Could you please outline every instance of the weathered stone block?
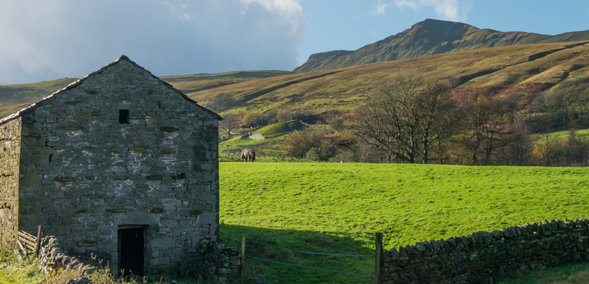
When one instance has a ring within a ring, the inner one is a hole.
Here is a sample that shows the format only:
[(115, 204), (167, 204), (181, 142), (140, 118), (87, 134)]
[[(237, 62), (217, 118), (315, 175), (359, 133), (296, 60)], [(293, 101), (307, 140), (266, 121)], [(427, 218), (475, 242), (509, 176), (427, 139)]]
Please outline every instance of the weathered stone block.
[(37, 146), (45, 146), (45, 137), (41, 136), (22, 136), (21, 141), (21, 143), (25, 145), (30, 147)]

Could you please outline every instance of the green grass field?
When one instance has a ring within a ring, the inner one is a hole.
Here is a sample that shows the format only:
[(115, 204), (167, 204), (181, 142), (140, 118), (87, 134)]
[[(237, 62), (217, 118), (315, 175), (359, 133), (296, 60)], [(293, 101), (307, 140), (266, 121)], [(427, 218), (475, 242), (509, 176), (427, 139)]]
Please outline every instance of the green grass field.
[[(567, 130), (564, 131), (560, 131), (549, 133), (542, 134), (538, 134), (538, 138), (543, 139), (547, 138), (556, 139), (568, 139), (571, 133)], [(575, 133), (577, 136), (581, 136), (585, 137), (589, 135), (589, 129), (584, 129), (580, 130), (576, 130)]]
[(574, 284), (589, 283), (589, 263), (577, 263), (576, 264), (572, 264), (561, 267), (555, 267), (547, 268), (544, 270), (533, 272), (527, 275), (518, 275), (500, 282), (504, 284)]
[[(222, 162), (220, 166), (220, 240), (238, 249), (242, 234), (248, 237), (246, 256), (320, 269), (358, 274), (349, 275), (266, 262), (251, 258), (246, 259), (246, 275), (248, 279), (263, 275), (268, 283), (371, 283), (375, 259), (368, 257), (326, 256), (309, 255), (299, 251), (354, 255), (372, 255), (374, 251), (374, 233), (384, 232), (384, 249), (435, 239), (444, 239), (468, 234), (482, 230), (489, 231), (523, 223), (554, 219), (572, 219), (587, 218), (589, 211), (589, 194), (588, 168), (492, 167), (425, 165), (334, 163), (252, 163)], [(517, 276), (500, 283), (509, 284), (542, 283), (546, 284), (589, 283), (589, 264), (575, 264)], [(46, 283), (31, 263), (14, 264), (3, 260), (0, 255), (0, 283)], [(189, 279), (176, 279), (183, 283), (194, 283)]]
[[(373, 258), (306, 256), (292, 250), (313, 251), (344, 254), (372, 254), (374, 247), (374, 233), (384, 232), (384, 245), (386, 249), (428, 240), (464, 235), (483, 230), (490, 231), (514, 225), (553, 219), (573, 219), (586, 218), (589, 214), (589, 183), (586, 178), (589, 173), (587, 168), (490, 167), (446, 166), (440, 165), (293, 163), (220, 163), (220, 202), (221, 240), (237, 247), (242, 233), (259, 242), (276, 246), (270, 247), (252, 243), (248, 247), (248, 255), (271, 260), (367, 275), (373, 274)], [(286, 283), (370, 283), (371, 279), (311, 270), (275, 264), (266, 264), (257, 260), (249, 260), (248, 269)]]

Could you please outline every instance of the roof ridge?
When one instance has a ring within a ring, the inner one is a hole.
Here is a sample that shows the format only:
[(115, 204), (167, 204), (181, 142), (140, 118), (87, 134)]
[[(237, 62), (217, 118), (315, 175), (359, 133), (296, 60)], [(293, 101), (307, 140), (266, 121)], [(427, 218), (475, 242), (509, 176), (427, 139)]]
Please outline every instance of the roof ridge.
[(195, 101), (191, 99), (186, 95), (182, 92), (153, 74), (148, 70), (134, 62), (129, 57), (125, 55), (121, 55), (114, 61), (106, 65), (91, 73), (90, 73), (60, 89), (20, 110), (7, 116), (0, 120), (0, 124), (2, 124), (18, 117), (23, 113), (28, 111), (36, 107), (39, 103), (47, 101), (52, 99), (56, 95), (67, 90), (69, 90), (79, 85), (86, 79), (92, 76), (99, 74), (103, 72), (110, 67), (119, 63), (123, 61), (127, 61), (133, 65), (143, 70), (163, 84), (190, 102), (192, 102), (198, 107), (202, 109), (207, 112), (215, 118), (219, 120), (223, 119), (220, 115), (200, 105)]

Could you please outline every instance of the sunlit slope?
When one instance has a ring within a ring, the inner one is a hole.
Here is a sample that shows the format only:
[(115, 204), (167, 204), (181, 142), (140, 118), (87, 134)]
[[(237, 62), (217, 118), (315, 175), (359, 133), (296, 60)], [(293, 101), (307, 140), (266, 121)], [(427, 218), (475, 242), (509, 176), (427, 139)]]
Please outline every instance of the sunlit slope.
[(435, 55), (431, 56), (327, 70), (278, 76), (267, 78), (253, 79), (193, 92), (187, 92), (188, 96), (198, 101), (206, 101), (222, 93), (232, 94), (236, 99), (243, 101), (242, 107), (230, 111), (241, 112), (262, 111), (272, 108), (283, 108), (295, 111), (307, 111), (313, 113), (320, 113), (330, 109), (346, 110), (355, 108), (362, 104), (365, 96), (372, 88), (386, 83), (398, 73), (412, 71), (432, 79), (455, 78), (462, 85), (458, 87), (504, 86), (526, 83), (550, 83), (555, 84), (584, 77), (589, 74), (589, 42), (580, 42), (537, 44), (488, 48)]
[(28, 106), (28, 105), (41, 99), (77, 80), (76, 78), (61, 78), (63, 79), (26, 84), (0, 85), (0, 118), (4, 117), (18, 111), (19, 110)]
[(62, 79), (26, 84), (0, 85), (0, 99), (1, 105), (9, 105), (25, 103), (31, 103), (37, 101), (46, 96), (66, 86), (78, 79), (74, 78), (64, 78)]
[(314, 54), (302, 65), (296, 68), (293, 72), (305, 72), (339, 68), (363, 64), (391, 61), (430, 55), (492, 47), (557, 42), (589, 40), (589, 31), (571, 32), (554, 36), (517, 31), (513, 32), (504, 32), (488, 29), (481, 29), (464, 23), (427, 19), (414, 25), (409, 29), (353, 51), (338, 50)]
[[(486, 48), (393, 61), (361, 65), (343, 68), (301, 73), (294, 73), (282, 71), (251, 71), (210, 74), (198, 74), (175, 76), (163, 76), (162, 79), (170, 83), (204, 106), (220, 94), (229, 94), (241, 103), (226, 112), (261, 112), (273, 108), (279, 108), (316, 114), (331, 110), (352, 110), (363, 104), (366, 96), (374, 87), (385, 84), (394, 76), (402, 72), (412, 71), (431, 79), (453, 78), (462, 87), (507, 86), (529, 83), (550, 83), (556, 85), (566, 81), (589, 77), (589, 41), (579, 42), (553, 43)], [(32, 84), (0, 86), (0, 115), (13, 112), (15, 105), (35, 102), (73, 81), (75, 79), (62, 79)]]
[[(589, 188), (587, 178), (588, 168), (497, 167), (430, 165), (332, 163), (220, 163), (220, 239), (230, 245), (239, 246), (242, 233), (251, 239), (283, 248), (345, 254), (372, 254), (374, 247), (374, 233), (384, 233), (383, 248), (389, 249), (430, 240), (448, 239), (481, 231), (492, 231), (529, 222), (557, 219), (579, 219), (588, 217)], [(249, 245), (247, 254), (255, 257), (332, 270), (368, 274), (374, 272), (374, 259), (363, 262), (353, 258), (339, 257), (322, 258), (300, 254), (289, 258), (283, 249), (255, 249)], [(251, 264), (268, 265), (266, 276), (290, 283), (372, 283), (361, 278), (325, 272), (319, 273), (305, 269), (293, 269), (287, 266), (274, 266), (248, 259)], [(557, 282), (562, 283), (586, 283), (582, 282)]]
[[(374, 232), (382, 232), (385, 236), (383, 243), (386, 249), (427, 241), (467, 235), (475, 232), (499, 230), (511, 226), (554, 219), (576, 219), (587, 218), (589, 210), (586, 205), (589, 200), (586, 176), (589, 172), (589, 168), (494, 167), (430, 165), (333, 163), (249, 163), (220, 163), (220, 221), (227, 226), (243, 226), (254, 232), (255, 228), (275, 230), (275, 238), (281, 239), (279, 230), (290, 230), (296, 232), (313, 232), (329, 235), (345, 236), (355, 240), (359, 250), (363, 247), (374, 248)], [(226, 232), (222, 226), (220, 234), (237, 239), (241, 234)]]
[(160, 76), (161, 79), (174, 85), (174, 87), (179, 89), (186, 93), (191, 93), (203, 90), (215, 88), (222, 86), (234, 84), (256, 78), (264, 78), (283, 75), (292, 73), (288, 71), (270, 70), (263, 70), (261, 71), (236, 71), (220, 73), (204, 73), (184, 75), (168, 76)]

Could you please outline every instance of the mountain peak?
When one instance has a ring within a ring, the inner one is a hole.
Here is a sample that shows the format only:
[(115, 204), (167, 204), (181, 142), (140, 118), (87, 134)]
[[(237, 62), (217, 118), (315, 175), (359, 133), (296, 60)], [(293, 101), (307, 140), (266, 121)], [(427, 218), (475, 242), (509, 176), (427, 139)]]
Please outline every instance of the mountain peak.
[(437, 25), (435, 26), (444, 25), (460, 24), (465, 25), (467, 24), (457, 22), (441, 20), (433, 19), (428, 19), (430, 18), (426, 19), (413, 25), (413, 26), (411, 27), (420, 25), (424, 26)]
[(584, 40), (589, 40), (589, 32), (578, 32), (573, 35), (561, 36), (563, 35), (552, 36), (521, 32), (500, 32), (489, 29), (480, 29), (464, 23), (432, 19), (425, 19), (402, 32), (391, 36), (353, 51), (335, 51), (313, 54), (306, 63), (296, 68), (293, 72), (304, 72), (337, 68), (363, 64), (404, 59), (443, 53), (489, 47), (561, 41)]

